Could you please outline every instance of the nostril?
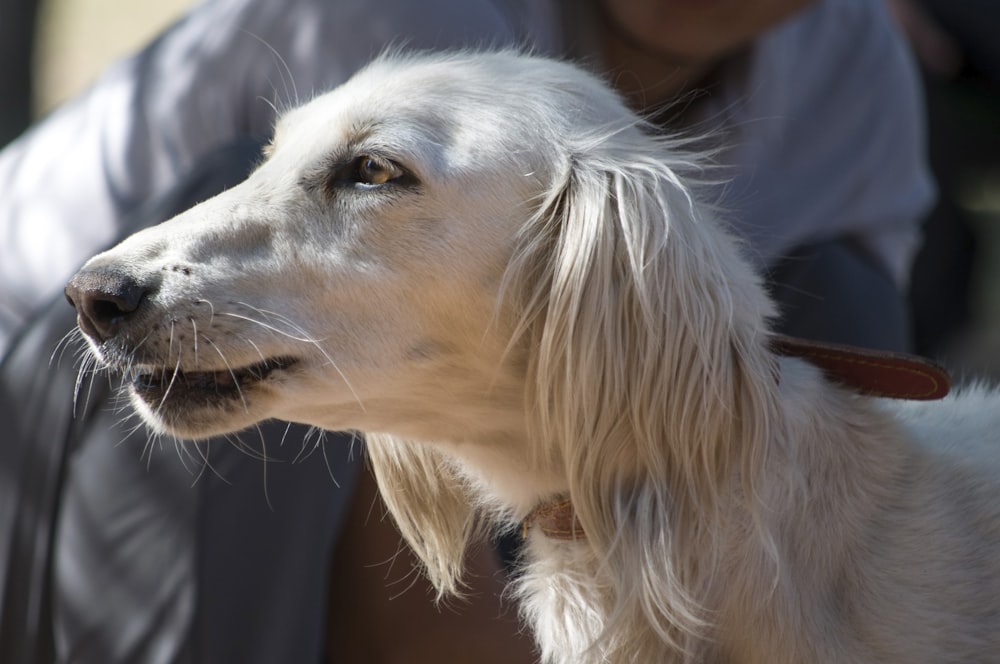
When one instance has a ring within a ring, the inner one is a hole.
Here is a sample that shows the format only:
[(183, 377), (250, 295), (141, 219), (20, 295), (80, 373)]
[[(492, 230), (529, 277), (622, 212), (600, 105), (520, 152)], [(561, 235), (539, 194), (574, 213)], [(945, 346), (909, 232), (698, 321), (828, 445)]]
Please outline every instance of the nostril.
[(149, 290), (132, 276), (116, 270), (96, 269), (81, 271), (72, 278), (65, 289), (65, 294), (69, 302), (77, 309), (79, 326), (84, 333), (98, 341), (104, 341), (114, 336), (123, 322), (138, 309)]
[(112, 322), (136, 309), (136, 307), (127, 305), (123, 306), (122, 301), (117, 299), (113, 300), (98, 297), (88, 302), (86, 308), (89, 315), (96, 320)]

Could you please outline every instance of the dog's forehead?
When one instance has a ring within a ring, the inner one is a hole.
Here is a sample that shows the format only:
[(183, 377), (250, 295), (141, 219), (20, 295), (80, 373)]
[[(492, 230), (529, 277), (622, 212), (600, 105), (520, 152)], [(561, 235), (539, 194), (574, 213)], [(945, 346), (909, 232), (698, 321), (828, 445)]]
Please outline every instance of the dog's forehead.
[(371, 152), (394, 161), (418, 174), (473, 176), (491, 165), (494, 172), (558, 173), (574, 151), (572, 142), (597, 128), (630, 123), (631, 115), (618, 96), (596, 77), (568, 63), (514, 53), (415, 56), (378, 59), (337, 88), (286, 114), (277, 125), (273, 152), (289, 155), (285, 165), (298, 169), (333, 157), (341, 162)]
[(530, 104), (524, 96), (512, 97), (502, 92), (504, 87), (521, 90), (530, 85), (530, 78), (510, 67), (490, 66), (489, 61), (454, 62), (413, 60), (400, 63), (377, 62), (337, 88), (284, 115), (276, 127), (275, 146), (295, 144), (294, 152), (300, 159), (308, 155), (318, 156), (349, 146), (359, 150), (374, 149), (387, 154), (425, 158), (446, 152), (449, 159), (504, 159), (513, 152), (533, 147), (542, 142), (535, 132), (553, 124), (545, 118), (557, 111), (540, 104)]
[(343, 84), (284, 115), (278, 123), (279, 131), (295, 128), (308, 131), (330, 126), (363, 127), (391, 121), (398, 125), (408, 122), (424, 125), (446, 124), (453, 126), (489, 120), (495, 122), (504, 118), (494, 86), (489, 86), (469, 68), (441, 63), (436, 66), (401, 65), (397, 68), (381, 63), (364, 70)]

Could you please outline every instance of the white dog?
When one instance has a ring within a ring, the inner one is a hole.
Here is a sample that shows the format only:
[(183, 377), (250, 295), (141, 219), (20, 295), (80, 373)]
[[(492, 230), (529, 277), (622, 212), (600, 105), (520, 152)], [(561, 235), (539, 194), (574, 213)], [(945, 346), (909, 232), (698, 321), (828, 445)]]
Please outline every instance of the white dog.
[(698, 169), (673, 142), (654, 136), (605, 85), (571, 65), (511, 53), (381, 58), (341, 87), (281, 117), (266, 159), (246, 182), (90, 260), (66, 288), (94, 352), (107, 367), (127, 373), (133, 403), (155, 430), (190, 439), (231, 432), (271, 417), (364, 432), (384, 499), (441, 593), (457, 591), (465, 544), (479, 523), (525, 524), (528, 558), (518, 591), (547, 662), (1000, 662), (1000, 399), (981, 390), (932, 404), (871, 398), (837, 385), (812, 363), (779, 353), (768, 326), (773, 307), (738, 248), (686, 184)]

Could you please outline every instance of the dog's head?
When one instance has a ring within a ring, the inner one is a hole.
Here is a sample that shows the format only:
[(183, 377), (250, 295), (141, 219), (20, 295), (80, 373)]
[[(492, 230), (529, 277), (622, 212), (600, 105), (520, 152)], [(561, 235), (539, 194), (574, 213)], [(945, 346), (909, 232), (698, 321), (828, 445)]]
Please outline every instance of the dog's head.
[[(521, 226), (565, 167), (566, 151), (556, 140), (585, 115), (587, 127), (605, 123), (612, 116), (588, 100), (604, 90), (588, 77), (573, 78), (571, 67), (529, 58), (500, 55), (380, 59), (342, 87), (282, 116), (264, 161), (244, 183), (163, 224), (137, 234), (88, 262), (66, 289), (93, 350), (111, 368), (128, 372), (133, 402), (154, 428), (184, 437), (200, 437), (236, 430), (268, 417), (302, 420), (325, 427), (391, 431), (414, 436), (444, 436), (486, 426), (500, 404), (522, 401), (509, 364), (519, 361), (516, 352), (499, 362), (510, 338), (497, 298)], [(467, 420), (444, 432), (433, 410)], [(508, 412), (494, 426), (506, 429), (517, 424)]]
[[(343, 86), (283, 116), (265, 160), (246, 182), (94, 258), (74, 277), (67, 289), (89, 343), (105, 364), (128, 373), (133, 401), (153, 427), (187, 438), (234, 431), (268, 417), (296, 420), (326, 428), (388, 433), (370, 447), (387, 500), (440, 586), (451, 587), (472, 508), (464, 493), (470, 482), (490, 487), (518, 516), (545, 495), (569, 490), (591, 536), (610, 541), (618, 509), (649, 514), (662, 500), (684, 501), (686, 488), (733, 471), (728, 462), (750, 428), (760, 380), (774, 380), (763, 345), (770, 307), (756, 279), (718, 223), (706, 218), (682, 176), (697, 169), (669, 139), (656, 138), (601, 81), (568, 64), (510, 53), (379, 59)], [(652, 495), (650, 504), (611, 507), (595, 487), (639, 486), (653, 477), (675, 481), (676, 496)], [(433, 441), (437, 446), (408, 445), (402, 439)]]

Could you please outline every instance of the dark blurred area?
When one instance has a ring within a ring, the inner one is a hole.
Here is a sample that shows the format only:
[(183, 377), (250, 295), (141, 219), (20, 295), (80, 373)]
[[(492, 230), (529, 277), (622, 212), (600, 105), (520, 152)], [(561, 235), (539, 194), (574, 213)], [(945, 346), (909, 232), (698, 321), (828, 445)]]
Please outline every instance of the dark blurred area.
[(0, 0), (0, 87), (0, 148), (17, 137), (31, 122), (34, 67), (34, 44), (38, 32), (36, 28), (40, 3), (36, 0)]
[[(925, 243), (913, 271), (911, 299), (915, 323), (916, 346), (919, 353), (936, 357), (953, 355), (955, 345), (961, 343), (970, 326), (977, 325), (975, 289), (997, 289), (998, 283), (981, 284), (985, 273), (982, 262), (1000, 260), (1000, 256), (993, 256), (988, 243), (996, 244), (990, 215), (970, 204), (970, 194), (977, 188), (1000, 185), (1000, 38), (1000, 4), (994, 0), (898, 0), (890, 3), (897, 12), (920, 61), (926, 91), (931, 165), (940, 189), (940, 201), (926, 224)], [(981, 360), (963, 357), (962, 363)]]

